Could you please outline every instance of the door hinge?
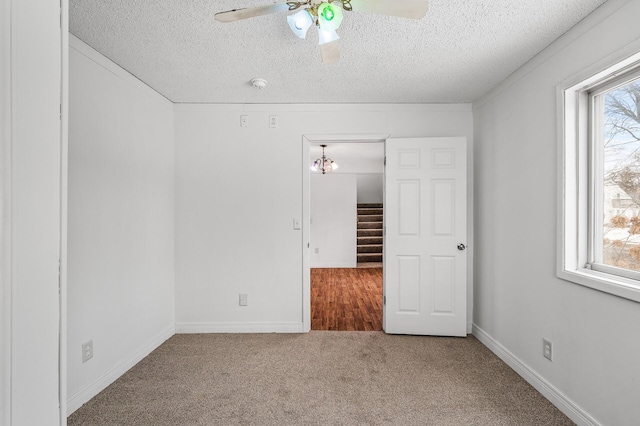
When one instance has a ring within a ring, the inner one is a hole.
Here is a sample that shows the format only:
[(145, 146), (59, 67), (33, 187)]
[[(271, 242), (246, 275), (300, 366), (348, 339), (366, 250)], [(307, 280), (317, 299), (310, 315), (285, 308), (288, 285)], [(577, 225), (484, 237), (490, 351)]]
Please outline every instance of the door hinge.
[(386, 166), (387, 160), (386, 155), (384, 158), (384, 166)]
[(383, 305), (387, 306), (386, 305), (386, 296), (383, 296)]

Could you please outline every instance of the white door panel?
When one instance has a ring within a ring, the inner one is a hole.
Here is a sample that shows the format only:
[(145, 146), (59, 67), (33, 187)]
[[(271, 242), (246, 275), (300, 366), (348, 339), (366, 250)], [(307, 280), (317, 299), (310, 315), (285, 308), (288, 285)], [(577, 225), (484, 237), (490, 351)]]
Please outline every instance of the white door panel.
[(466, 336), (466, 251), (458, 248), (459, 244), (466, 244), (466, 137), (444, 138), (387, 139), (386, 144), (385, 193), (384, 289), (385, 295), (384, 318), (384, 328), (387, 333), (462, 336)]

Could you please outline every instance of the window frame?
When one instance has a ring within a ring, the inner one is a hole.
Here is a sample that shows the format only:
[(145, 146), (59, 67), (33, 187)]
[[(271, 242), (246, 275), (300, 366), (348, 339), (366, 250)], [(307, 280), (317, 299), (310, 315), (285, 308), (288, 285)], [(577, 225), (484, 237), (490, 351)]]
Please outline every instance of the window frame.
[(598, 154), (595, 150), (593, 126), (594, 120), (599, 120), (593, 115), (592, 102), (593, 96), (605, 88), (631, 77), (636, 73), (640, 73), (640, 52), (625, 57), (606, 67), (599, 67), (600, 71), (583, 73), (557, 86), (559, 119), (558, 134), (559, 143), (558, 186), (558, 245), (557, 276), (562, 279), (613, 295), (640, 302), (640, 273), (606, 265), (591, 265), (594, 258), (594, 249), (597, 244), (594, 237), (596, 223), (595, 204), (602, 197), (594, 192), (596, 173), (591, 172), (597, 167), (596, 162)]

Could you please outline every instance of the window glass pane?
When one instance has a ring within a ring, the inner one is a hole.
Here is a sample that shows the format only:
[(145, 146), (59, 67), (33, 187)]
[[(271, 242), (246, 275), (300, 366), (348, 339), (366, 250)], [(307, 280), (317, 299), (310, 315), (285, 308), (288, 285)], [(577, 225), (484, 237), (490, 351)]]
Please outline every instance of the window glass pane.
[(602, 199), (603, 212), (598, 213), (603, 221), (596, 220), (595, 224), (602, 223), (602, 253), (596, 253), (596, 259), (600, 258), (603, 264), (640, 271), (640, 77), (599, 95), (596, 101), (601, 107), (595, 109), (597, 115), (604, 113), (603, 117), (593, 117), (596, 122), (601, 121), (601, 126), (596, 125), (596, 132), (602, 132), (602, 145), (599, 151), (602, 155), (602, 166), (601, 182), (595, 182), (596, 190), (602, 187), (602, 194), (596, 194), (596, 199)]

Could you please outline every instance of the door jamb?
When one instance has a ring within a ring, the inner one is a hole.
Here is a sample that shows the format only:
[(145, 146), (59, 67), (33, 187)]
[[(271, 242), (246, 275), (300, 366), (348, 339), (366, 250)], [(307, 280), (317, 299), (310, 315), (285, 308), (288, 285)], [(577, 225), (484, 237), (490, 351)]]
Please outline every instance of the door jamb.
[(11, 421), (11, 380), (12, 350), (11, 346), (12, 334), (11, 322), (12, 318), (12, 268), (11, 245), (12, 238), (11, 198), (12, 178), (11, 160), (12, 121), (11, 70), (11, 1), (2, 1), (0, 5), (0, 30), (2, 35), (0, 43), (0, 64), (1, 69), (0, 76), (0, 187), (0, 331), (0, 425), (9, 425)]
[(358, 143), (371, 142), (384, 143), (391, 134), (311, 134), (302, 136), (302, 241), (302, 280), (303, 284), (302, 299), (302, 314), (303, 332), (308, 333), (311, 329), (311, 314), (310, 309), (311, 305), (310, 294), (310, 250), (309, 246), (310, 240), (310, 171), (309, 164), (310, 147), (311, 143), (330, 142)]

